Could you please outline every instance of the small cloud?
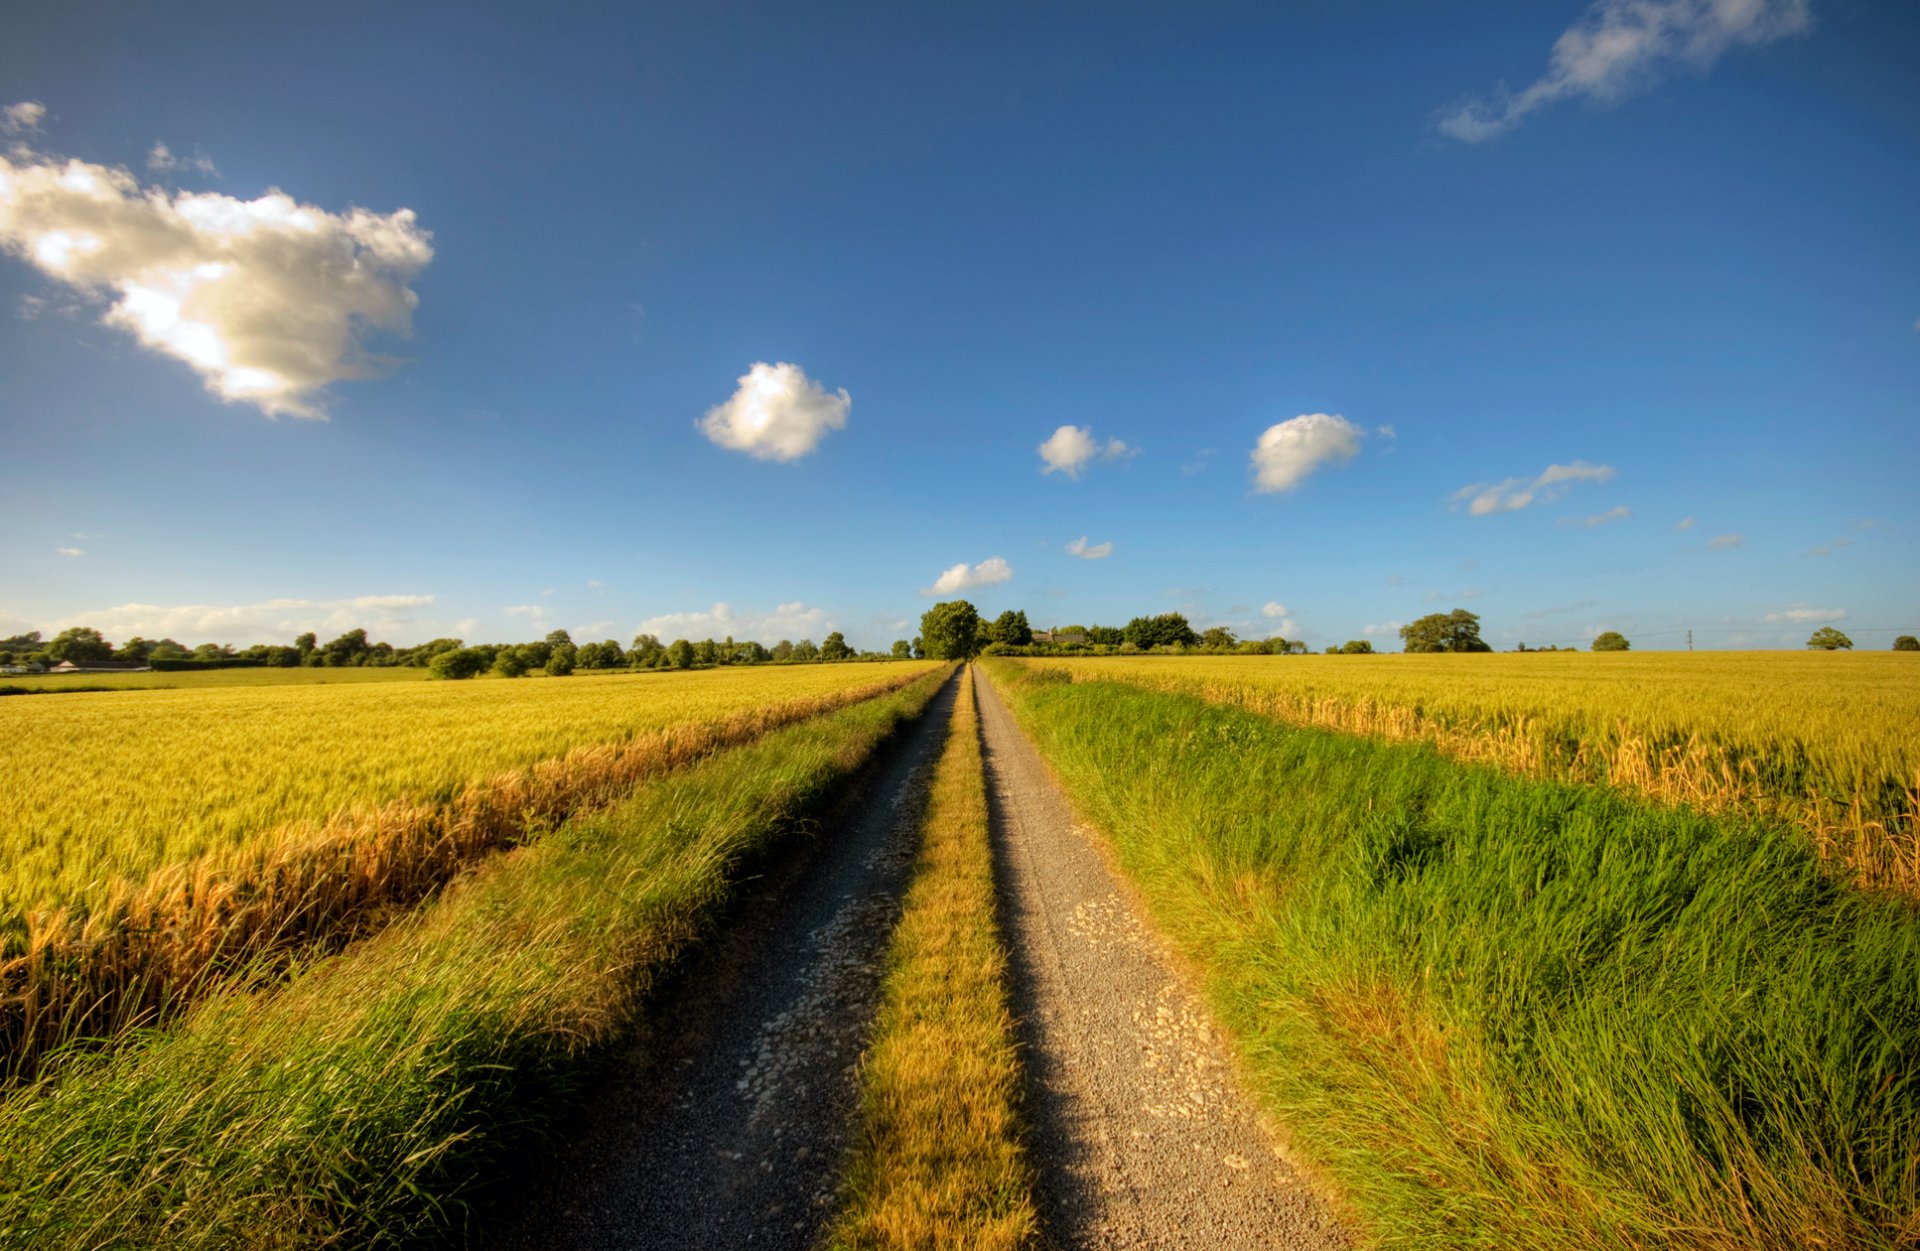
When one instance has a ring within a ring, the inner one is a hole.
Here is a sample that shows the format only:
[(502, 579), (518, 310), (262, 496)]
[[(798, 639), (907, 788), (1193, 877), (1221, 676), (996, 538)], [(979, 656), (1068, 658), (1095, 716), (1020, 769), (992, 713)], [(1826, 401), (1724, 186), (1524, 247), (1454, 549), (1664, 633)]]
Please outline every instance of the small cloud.
[(1603, 512), (1580, 518), (1563, 517), (1557, 520), (1556, 526), (1567, 527), (1594, 528), (1632, 517), (1631, 510), (1625, 506), (1616, 506)]
[(1287, 606), (1277, 601), (1270, 601), (1261, 608), (1261, 616), (1272, 619), (1288, 617), (1289, 613)]
[(852, 403), (845, 388), (830, 394), (795, 364), (757, 362), (737, 380), (736, 392), (724, 403), (709, 410), (695, 427), (717, 446), (740, 451), (760, 460), (790, 462), (813, 452), (828, 433), (845, 428)]
[(1383, 424), (1375, 427), (1374, 433), (1375, 437), (1389, 441), (1397, 440), (1397, 432), (1394, 426), (1390, 424)]
[(1831, 556), (1836, 551), (1852, 546), (1852, 540), (1843, 537), (1824, 544), (1815, 546), (1807, 550), (1804, 555), (1815, 558)]
[(1866, 517), (1853, 520), (1851, 524), (1854, 529), (1864, 531), (1884, 529), (1889, 527), (1889, 523), (1881, 518)]
[(1096, 440), (1090, 427), (1062, 425), (1036, 449), (1044, 462), (1043, 475), (1059, 471), (1076, 480), (1084, 468), (1096, 459), (1107, 461), (1130, 458), (1139, 454), (1139, 450), (1116, 438), (1109, 438), (1104, 445)]
[(1111, 554), (1114, 546), (1112, 542), (1104, 542), (1097, 545), (1089, 545), (1087, 537), (1083, 536), (1066, 544), (1066, 551), (1070, 555), (1089, 560), (1096, 560), (1105, 558)]
[(1313, 413), (1303, 414), (1271, 426), (1262, 433), (1250, 458), (1255, 470), (1257, 491), (1266, 493), (1290, 491), (1323, 463), (1351, 460), (1358, 452), (1360, 440), (1366, 437), (1363, 429), (1338, 414)]
[(1804, 32), (1810, 25), (1809, 0), (1596, 0), (1577, 24), (1565, 31), (1553, 45), (1549, 68), (1543, 76), (1519, 93), (1500, 92), (1494, 100), (1470, 99), (1454, 107), (1438, 121), (1440, 132), (1462, 142), (1481, 143), (1510, 131), (1536, 110), (1564, 99), (1583, 97), (1605, 106), (1651, 87), (1678, 66), (1705, 74), (1731, 47), (1756, 46)]
[(1784, 623), (1797, 624), (1831, 622), (1837, 622), (1845, 619), (1848, 615), (1845, 609), (1829, 609), (1809, 607), (1803, 604), (1797, 604), (1786, 609), (1766, 614), (1764, 620), (1768, 623)]
[(590, 579), (585, 584), (586, 588), (590, 590), (599, 590), (604, 589), (605, 584), (602, 580), (596, 579)]
[(1707, 546), (1709, 550), (1728, 550), (1738, 548), (1744, 545), (1745, 539), (1743, 535), (1738, 533), (1732, 533), (1716, 536), (1709, 540)]
[(795, 601), (778, 605), (765, 613), (737, 612), (727, 602), (715, 602), (707, 611), (664, 614), (639, 622), (636, 633), (651, 633), (662, 640), (719, 638), (753, 639), (770, 644), (782, 638), (793, 640), (808, 637), (818, 639), (834, 627), (834, 621), (823, 609)]
[(1392, 588), (1402, 587), (1406, 581), (1405, 575), (1397, 574), (1392, 574), (1383, 579), (1383, 585)]
[(76, 558), (85, 555), (85, 549), (75, 546), (60, 546), (55, 549), (56, 553), (63, 557)]
[(1216, 453), (1216, 448), (1208, 447), (1202, 449), (1197, 453), (1192, 461), (1180, 467), (1180, 473), (1184, 476), (1193, 476), (1205, 471), (1211, 459)]
[(1457, 598), (1464, 601), (1471, 601), (1480, 598), (1484, 593), (1482, 589), (1476, 587), (1462, 590), (1458, 593)]
[(931, 587), (921, 589), (920, 594), (931, 598), (972, 588), (1002, 583), (1010, 580), (1013, 575), (1012, 567), (1002, 557), (994, 556), (970, 567), (966, 562), (961, 562), (943, 571)]
[(454, 626), (456, 634), (462, 638), (471, 639), (479, 629), (482, 623), (478, 618), (469, 617), (458, 620)]
[(1363, 635), (1373, 637), (1385, 636), (1390, 637), (1397, 637), (1404, 623), (1399, 621), (1389, 621), (1387, 622), (1363, 625), (1362, 630)]
[(30, 136), (39, 132), (46, 116), (46, 108), (42, 103), (31, 101), (23, 101), (0, 108), (0, 134), (11, 136)]
[(1519, 510), (1536, 503), (1550, 503), (1560, 498), (1572, 484), (1583, 482), (1607, 482), (1616, 475), (1612, 467), (1576, 461), (1566, 465), (1551, 464), (1538, 476), (1532, 479), (1510, 478), (1497, 483), (1480, 483), (1461, 488), (1451, 499), (1456, 508), (1465, 501), (1472, 516), (1483, 516), (1498, 512)]
[(1287, 637), (1295, 634), (1297, 627), (1295, 620), (1287, 606), (1277, 601), (1270, 601), (1261, 608), (1261, 615), (1268, 623), (1269, 637)]
[(166, 144), (157, 142), (149, 152), (146, 163), (149, 171), (159, 173), (193, 170), (208, 176), (217, 178), (221, 175), (211, 158), (196, 149), (194, 155), (184, 158), (175, 155)]
[(1691, 516), (1683, 518), (1674, 525), (1673, 529), (1682, 532), (1690, 530), (1696, 525), (1696, 519)]
[(532, 604), (505, 606), (502, 611), (508, 617), (524, 618), (535, 621), (541, 621), (549, 614), (546, 605)]
[(582, 639), (591, 639), (597, 636), (604, 637), (612, 631), (615, 623), (611, 620), (600, 620), (582, 624), (570, 630), (570, 634)]
[(556, 592), (556, 588), (548, 587), (540, 590), (540, 594), (543, 598), (555, 596)]

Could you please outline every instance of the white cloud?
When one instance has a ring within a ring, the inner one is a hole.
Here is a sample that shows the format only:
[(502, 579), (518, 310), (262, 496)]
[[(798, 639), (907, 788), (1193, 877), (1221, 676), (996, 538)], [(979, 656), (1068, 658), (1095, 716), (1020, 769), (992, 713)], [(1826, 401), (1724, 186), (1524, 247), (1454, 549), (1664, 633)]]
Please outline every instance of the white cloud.
[(845, 428), (852, 403), (845, 388), (830, 394), (795, 364), (756, 362), (739, 380), (735, 393), (724, 403), (710, 409), (696, 425), (702, 434), (721, 447), (744, 452), (757, 459), (781, 462), (793, 461), (814, 451), (829, 432)]
[(192, 170), (217, 178), (221, 175), (211, 158), (198, 150), (190, 157), (180, 157), (173, 153), (165, 143), (156, 143), (150, 151), (146, 163), (149, 171), (159, 173)]
[(507, 617), (528, 619), (535, 622), (541, 622), (548, 614), (547, 606), (535, 604), (508, 605), (501, 610)]
[(1709, 540), (1707, 547), (1711, 550), (1728, 550), (1743, 546), (1745, 542), (1744, 536), (1737, 533), (1731, 533), (1716, 536)]
[(942, 572), (932, 586), (921, 590), (920, 594), (929, 598), (977, 587), (1003, 583), (1013, 578), (1013, 571), (1007, 561), (995, 555), (970, 567), (965, 561), (954, 565)]
[(599, 590), (604, 589), (605, 584), (602, 580), (596, 579), (590, 579), (585, 584), (586, 588), (592, 590)]
[(56, 630), (78, 625), (96, 627), (111, 640), (122, 642), (136, 635), (150, 638), (173, 637), (185, 643), (208, 641), (241, 644), (290, 640), (304, 631), (336, 635), (352, 628), (365, 628), (374, 636), (416, 623), (418, 611), (434, 604), (434, 595), (377, 595), (335, 600), (279, 599), (254, 604), (164, 606), (134, 603), (77, 615), (55, 625)]
[(29, 135), (38, 132), (46, 116), (46, 109), (43, 104), (32, 101), (23, 101), (0, 108), (0, 132), (10, 136)]
[(1602, 512), (1579, 518), (1565, 517), (1558, 519), (1556, 524), (1563, 527), (1571, 527), (1594, 528), (1632, 517), (1631, 510), (1625, 506), (1616, 506)]
[(434, 256), (429, 237), (406, 208), (383, 216), (357, 207), (335, 215), (274, 190), (250, 202), (215, 193), (180, 193), (143, 185), (125, 169), (47, 156), (18, 145), (0, 159), (0, 248), (20, 256), (49, 277), (91, 297), (113, 295), (102, 322), (128, 332), (149, 349), (185, 361), (223, 401), (252, 403), (267, 413), (323, 418), (317, 392), (333, 382), (374, 376), (384, 363), (361, 346), (368, 329), (408, 334), (417, 297), (407, 284)]
[(1801, 603), (1780, 611), (1766, 614), (1764, 620), (1769, 623), (1808, 623), (1837, 622), (1845, 619), (1848, 615), (1845, 609), (1828, 609), (1809, 607)]
[(1674, 525), (1673, 529), (1682, 532), (1690, 530), (1696, 525), (1696, 518), (1689, 516), (1682, 519)]
[(1282, 603), (1275, 601), (1270, 601), (1261, 608), (1261, 616), (1268, 618), (1283, 618), (1288, 616), (1290, 610)]
[(1261, 608), (1261, 616), (1270, 623), (1270, 637), (1284, 637), (1293, 635), (1296, 630), (1296, 623), (1288, 607), (1277, 601), (1270, 601)]
[(1576, 461), (1568, 465), (1552, 464), (1541, 474), (1532, 479), (1510, 478), (1497, 483), (1479, 483), (1462, 488), (1451, 498), (1455, 506), (1466, 501), (1470, 515), (1481, 516), (1497, 512), (1523, 509), (1534, 503), (1550, 503), (1561, 497), (1572, 484), (1585, 481), (1604, 482), (1611, 480), (1616, 473), (1611, 467)]
[(1381, 623), (1363, 625), (1362, 634), (1366, 636), (1377, 636), (1398, 637), (1398, 634), (1404, 623), (1399, 621), (1390, 621)]
[(1109, 461), (1129, 458), (1139, 454), (1139, 450), (1116, 438), (1109, 438), (1103, 446), (1094, 436), (1090, 427), (1062, 425), (1036, 449), (1045, 463), (1042, 473), (1064, 472), (1068, 477), (1077, 479), (1084, 468), (1096, 459)]
[(1261, 492), (1278, 492), (1292, 489), (1324, 462), (1349, 460), (1357, 454), (1360, 440), (1366, 437), (1365, 431), (1339, 414), (1312, 413), (1300, 415), (1272, 426), (1262, 433), (1250, 457), (1256, 472), (1256, 489)]
[(1851, 546), (1853, 541), (1843, 537), (1825, 544), (1817, 545), (1807, 550), (1805, 555), (1809, 557), (1825, 557), (1830, 556), (1835, 552)]
[(599, 620), (582, 624), (573, 628), (570, 632), (577, 640), (602, 638), (608, 635), (612, 630), (615, 623), (611, 620)]
[(1804, 32), (1810, 25), (1809, 0), (1596, 0), (1579, 22), (1561, 35), (1553, 47), (1547, 73), (1517, 94), (1501, 91), (1494, 100), (1471, 99), (1457, 106), (1438, 121), (1441, 133), (1470, 144), (1487, 141), (1511, 130), (1534, 111), (1564, 99), (1582, 97), (1607, 105), (1652, 86), (1677, 64), (1705, 73), (1730, 47), (1762, 44)]
[(55, 549), (56, 553), (63, 557), (82, 557), (85, 553), (85, 549), (75, 546), (60, 546)]
[(1071, 555), (1088, 560), (1096, 560), (1105, 558), (1111, 554), (1114, 546), (1111, 541), (1090, 546), (1087, 536), (1083, 536), (1068, 543), (1065, 550)]
[(738, 613), (726, 602), (716, 602), (706, 611), (663, 614), (640, 622), (635, 632), (652, 634), (666, 642), (682, 637), (691, 640), (732, 637), (738, 640), (753, 639), (769, 644), (785, 638), (796, 641), (811, 636), (816, 642), (834, 627), (825, 610), (796, 601), (777, 605), (772, 611), (764, 613)]

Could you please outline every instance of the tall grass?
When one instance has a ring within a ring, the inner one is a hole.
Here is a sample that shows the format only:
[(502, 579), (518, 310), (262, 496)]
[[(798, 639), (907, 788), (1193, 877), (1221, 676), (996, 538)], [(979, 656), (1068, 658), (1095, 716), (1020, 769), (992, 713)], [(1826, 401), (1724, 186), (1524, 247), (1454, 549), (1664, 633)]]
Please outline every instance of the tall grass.
[(1428, 746), (1387, 743), (1283, 724), (1194, 698), (998, 665), (993, 670), (1082, 811), (1107, 832), (1161, 925), (1204, 972), (1210, 997), (1239, 1044), (1263, 1098), (1290, 1125), (1295, 1142), (1335, 1176), (1382, 1245), (1506, 1248), (1911, 1248), (1920, 1244), (1920, 917), (1905, 900), (1855, 892), (1833, 882), (1798, 831), (1765, 821), (1652, 805), (1616, 791), (1534, 780), (1448, 759)]
[(576, 748), (557, 760), (475, 781), (441, 802), (408, 798), (351, 810), (319, 826), (295, 826), (154, 873), (143, 880), (102, 887), (67, 907), (52, 903), (14, 914), (0, 958), (0, 1049), (7, 1077), (29, 1073), (47, 1050), (74, 1039), (110, 1037), (161, 1018), (237, 969), (255, 968), (263, 956), (317, 943), (334, 945), (374, 929), (445, 882), (465, 865), (611, 799), (643, 780), (800, 720), (896, 689), (926, 670), (916, 667), (860, 686), (844, 682), (817, 694), (780, 699), (777, 685), (760, 706), (717, 717), (707, 710), (737, 707), (750, 689), (680, 690), (678, 699), (631, 701), (626, 719), (666, 720), (666, 727), (612, 743)]
[(1006, 987), (1007, 957), (997, 929), (989, 823), (977, 716), (970, 673), (957, 700), (946, 747), (935, 774), (915, 876), (888, 953), (888, 974), (861, 1076), (861, 1112), (840, 1210), (827, 1239), (834, 1248), (977, 1251), (1030, 1247), (1039, 1235), (1031, 1169), (1024, 1155), (1018, 1105), (1020, 1072)]
[(1449, 755), (1543, 778), (1612, 784), (1667, 802), (1716, 811), (1779, 816), (1806, 829), (1823, 858), (1861, 885), (1920, 895), (1920, 663), (1904, 654), (1760, 653), (1654, 653), (1650, 654), (1415, 655), (1310, 657), (1147, 657), (1045, 662), (1076, 677), (1122, 681), (1201, 696), (1301, 724), (1435, 745)]
[(348, 953), (317, 962), (279, 992), (221, 992), (170, 1028), (113, 1053), (71, 1056), (36, 1084), (0, 1099), (0, 1244), (12, 1246), (317, 1248), (381, 1246), (460, 1232), (465, 1200), (507, 1148), (544, 1124), (575, 1088), (586, 1061), (641, 1022), (649, 986), (713, 923), (745, 863), (793, 828), (939, 687), (930, 674), (909, 688), (782, 731), (642, 786), (620, 805), (573, 821), (494, 862)]

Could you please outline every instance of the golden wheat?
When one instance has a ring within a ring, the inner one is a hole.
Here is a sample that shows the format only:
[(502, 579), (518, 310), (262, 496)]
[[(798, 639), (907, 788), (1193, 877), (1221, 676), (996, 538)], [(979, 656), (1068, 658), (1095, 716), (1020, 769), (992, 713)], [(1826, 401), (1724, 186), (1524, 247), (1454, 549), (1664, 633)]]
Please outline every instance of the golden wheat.
[(1863, 885), (1920, 892), (1920, 662), (1901, 654), (1761, 653), (1653, 653), (1242, 657), (1121, 657), (1027, 662), (1067, 670), (1080, 680), (1108, 679), (1184, 692), (1302, 724), (1396, 739), (1429, 741), (1453, 756), (1500, 765), (1528, 775), (1620, 785), (1671, 803), (1782, 816), (1806, 828), (1826, 858)]

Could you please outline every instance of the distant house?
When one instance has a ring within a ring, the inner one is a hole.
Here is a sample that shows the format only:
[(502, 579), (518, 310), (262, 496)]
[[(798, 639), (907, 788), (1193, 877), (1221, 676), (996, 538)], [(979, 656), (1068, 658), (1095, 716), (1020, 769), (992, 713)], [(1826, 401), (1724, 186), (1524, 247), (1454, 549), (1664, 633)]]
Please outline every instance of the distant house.
[(1044, 643), (1062, 645), (1084, 646), (1089, 641), (1084, 631), (1037, 630), (1032, 632), (1033, 643)]
[(105, 660), (88, 662), (79, 665), (72, 661), (63, 661), (46, 671), (55, 674), (114, 673), (127, 672), (149, 672), (151, 667), (146, 662)]
[(37, 661), (25, 662), (0, 666), (0, 674), (11, 675), (34, 675), (47, 673), (47, 669), (45, 665)]

